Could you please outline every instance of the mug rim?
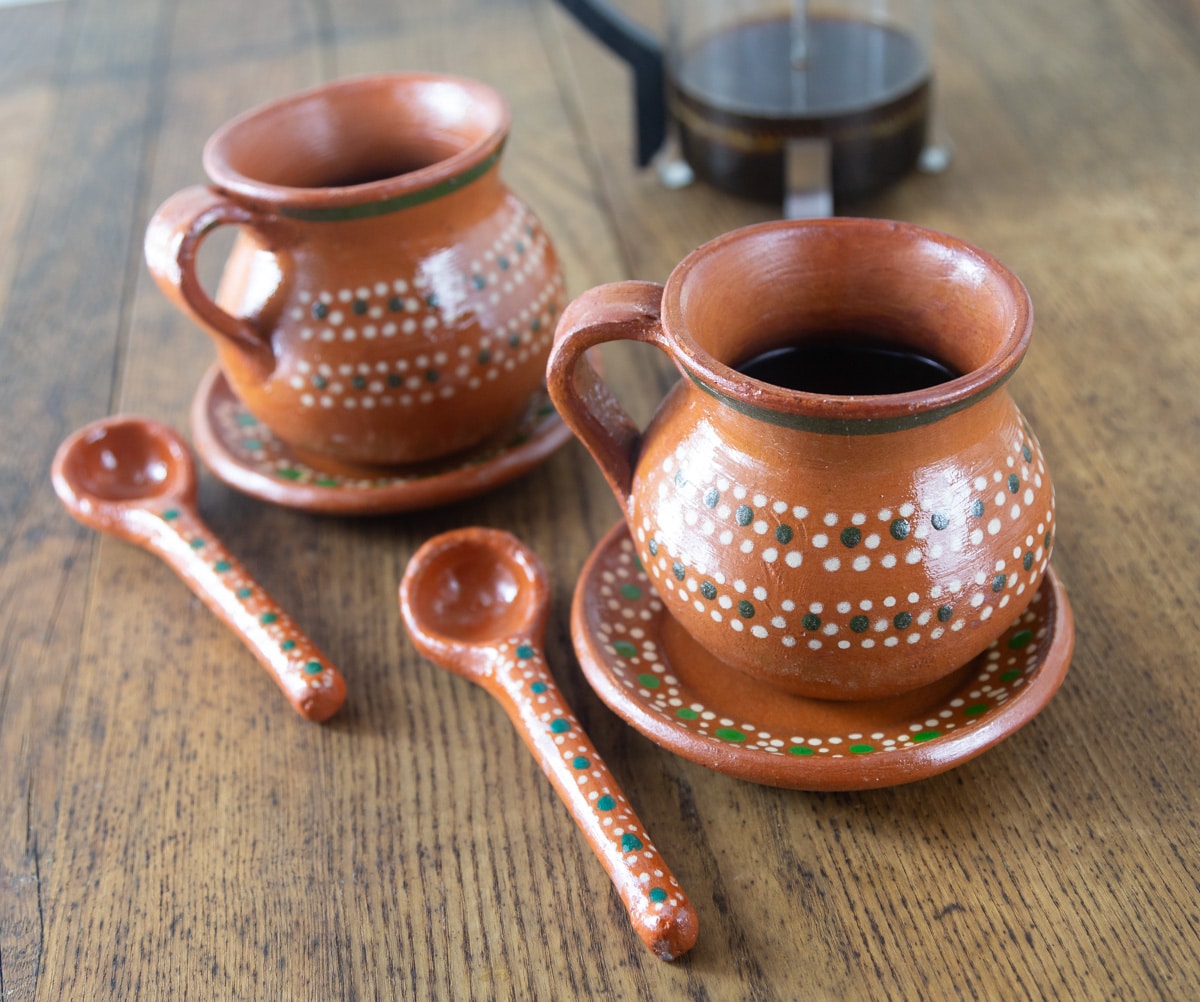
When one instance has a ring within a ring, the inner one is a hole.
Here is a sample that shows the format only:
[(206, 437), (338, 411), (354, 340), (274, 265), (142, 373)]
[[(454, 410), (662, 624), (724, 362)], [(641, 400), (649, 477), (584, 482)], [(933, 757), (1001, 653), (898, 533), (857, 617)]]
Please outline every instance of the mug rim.
[[(511, 125), (511, 110), (502, 95), (487, 83), (460, 75), (426, 72), (368, 73), (339, 78), (263, 103), (242, 112), (215, 129), (203, 146), (202, 163), (206, 174), (217, 186), (228, 193), (289, 216), (319, 220), (376, 215), (426, 201), (458, 189), (488, 172), (498, 161)], [(308, 105), (318, 106), (334, 97), (432, 86), (456, 88), (477, 107), (486, 121), (478, 136), (455, 152), (424, 166), (364, 183), (339, 186), (294, 186), (253, 178), (234, 165), (230, 146), (245, 129)], [(356, 207), (367, 211), (353, 212)]]
[[(873, 218), (838, 217), (818, 219), (777, 220), (736, 228), (694, 249), (671, 272), (663, 288), (661, 319), (671, 354), (682, 373), (701, 388), (745, 414), (774, 424), (811, 431), (840, 434), (879, 434), (928, 424), (965, 409), (1001, 387), (1018, 367), (1032, 338), (1033, 310), (1028, 291), (1019, 278), (995, 257), (957, 237), (912, 223)], [(744, 241), (761, 241), (784, 232), (819, 230), (850, 236), (857, 232), (876, 240), (893, 238), (938, 245), (959, 260), (968, 259), (985, 270), (989, 278), (1009, 294), (1013, 317), (986, 361), (959, 376), (927, 388), (889, 394), (845, 396), (790, 389), (749, 377), (716, 359), (688, 330), (684, 297), (689, 279), (710, 257)]]

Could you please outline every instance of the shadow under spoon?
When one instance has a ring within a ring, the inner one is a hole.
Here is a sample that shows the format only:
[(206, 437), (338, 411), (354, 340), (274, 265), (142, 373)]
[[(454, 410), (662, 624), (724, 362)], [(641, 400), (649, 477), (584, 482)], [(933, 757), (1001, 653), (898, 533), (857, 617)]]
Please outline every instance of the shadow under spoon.
[(501, 703), (596, 853), (625, 905), (636, 933), (657, 957), (671, 961), (692, 947), (698, 934), (695, 911), (566, 702), (541, 654), (550, 601), (547, 572), (533, 553), (506, 531), (469, 527), (430, 538), (413, 556), (401, 581), (399, 597), (403, 618), (417, 650), (435, 663), (482, 686)]
[(322, 722), (334, 714), (345, 699), (345, 684), (340, 674), (201, 521), (195, 503), (197, 483), (194, 461), (182, 437), (166, 426), (146, 418), (119, 416), (96, 421), (71, 434), (59, 447), (50, 470), (55, 491), (67, 509), (82, 524), (143, 547), (161, 557), (222, 620), (244, 641), (302, 717)]

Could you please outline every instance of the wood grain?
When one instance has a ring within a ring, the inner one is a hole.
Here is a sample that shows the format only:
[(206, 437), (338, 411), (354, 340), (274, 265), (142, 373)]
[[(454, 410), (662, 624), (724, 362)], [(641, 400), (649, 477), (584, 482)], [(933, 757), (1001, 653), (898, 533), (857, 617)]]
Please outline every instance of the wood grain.
[[(338, 519), (270, 508), (203, 476), (199, 503), (206, 522), (346, 676), (348, 704), (327, 726), (299, 721), (237, 640), (151, 555), (79, 528), (56, 503), (47, 474), (55, 446), (73, 428), (115, 410), (140, 411), (185, 429), (190, 397), (214, 354), (210, 341), (167, 306), (141, 264), (141, 231), (163, 197), (201, 179), (200, 146), (215, 126), (246, 107), (337, 75), (407, 67), (465, 73), (498, 86), (515, 108), (504, 172), (554, 236), (573, 293), (626, 276), (659, 281), (696, 244), (774, 211), (697, 186), (669, 192), (633, 165), (628, 74), (549, 0), (204, 2), (72, 0), (0, 10), (0, 410), (6, 431), (0, 477), (0, 999), (201, 998), (1191, 999), (1200, 995), (1196, 800), (1200, 799), (1200, 705), (1194, 683), (1200, 556), (1200, 249), (1199, 10), (1188, 0), (935, 3), (939, 109), (956, 154), (945, 175), (918, 175), (846, 212), (903, 218), (950, 231), (995, 253), (1028, 283), (1037, 311), (1035, 345), (1011, 389), (1039, 435), (1056, 481), (1060, 529), (1054, 562), (1075, 607), (1078, 646), (1063, 690), (1026, 729), (963, 768), (915, 785), (859, 794), (808, 794), (751, 786), (677, 759), (632, 731), (600, 702), (579, 674), (566, 628), (573, 583), (592, 547), (619, 514), (588, 455), (575, 443), (502, 491), (408, 516)], [(409, 557), (429, 535), (471, 523), (507, 528), (534, 548), (556, 577), (546, 655), (564, 694), (698, 910), (700, 941), (674, 965), (654, 960), (632, 933), (620, 900), (503, 713), (486, 694), (419, 658), (402, 631), (395, 589)], [(675, 376), (653, 348), (606, 351), (607, 372), (641, 422)], [(658, 7), (627, 1), (629, 11), (654, 24)], [(207, 265), (215, 282), (221, 254), (216, 240)]]

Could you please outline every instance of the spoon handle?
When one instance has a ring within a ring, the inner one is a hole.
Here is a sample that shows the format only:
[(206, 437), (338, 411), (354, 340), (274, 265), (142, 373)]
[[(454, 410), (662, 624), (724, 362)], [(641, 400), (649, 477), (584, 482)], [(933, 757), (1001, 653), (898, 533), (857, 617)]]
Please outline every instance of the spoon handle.
[(529, 641), (519, 640), (497, 646), (498, 658), (491, 686), (601, 861), (627, 909), (635, 931), (652, 952), (664, 960), (674, 960), (693, 946), (698, 930), (694, 908), (666, 864), (607, 767), (569, 707), (540, 652)]
[(241, 638), (262, 664), (295, 709), (305, 719), (321, 722), (333, 715), (345, 700), (345, 683), (339, 672), (205, 525), (191, 504), (165, 498), (161, 504), (148, 503), (136, 512), (138, 527), (129, 526), (128, 536), (161, 557), (188, 584), (196, 595)]

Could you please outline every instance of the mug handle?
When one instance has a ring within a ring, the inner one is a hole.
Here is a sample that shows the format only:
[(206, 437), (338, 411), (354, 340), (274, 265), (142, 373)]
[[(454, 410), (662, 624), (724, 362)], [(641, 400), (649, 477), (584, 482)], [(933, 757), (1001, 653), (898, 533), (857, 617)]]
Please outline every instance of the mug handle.
[(217, 305), (204, 289), (196, 273), (196, 259), (201, 243), (212, 230), (223, 225), (263, 226), (260, 216), (233, 201), (215, 189), (203, 186), (191, 186), (173, 194), (155, 212), (148, 225), (144, 242), (145, 259), (155, 281), (175, 306), (205, 329), (228, 340), (258, 376), (265, 377), (274, 368), (274, 355), (268, 339), (245, 320), (234, 316)]
[(582, 294), (567, 307), (560, 320), (547, 364), (547, 389), (560, 415), (593, 456), (627, 518), (629, 517), (633, 470), (641, 447), (642, 433), (588, 360), (586, 351), (600, 344), (621, 340), (652, 343), (669, 354), (668, 339), (662, 328), (660, 314), (663, 285), (640, 281), (625, 281), (598, 286)]

